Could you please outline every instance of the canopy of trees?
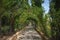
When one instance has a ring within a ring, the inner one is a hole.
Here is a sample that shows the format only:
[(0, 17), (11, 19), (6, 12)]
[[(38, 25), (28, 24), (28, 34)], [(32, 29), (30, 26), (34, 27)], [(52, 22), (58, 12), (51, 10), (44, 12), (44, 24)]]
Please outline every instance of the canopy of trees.
[[(43, 12), (42, 5), (41, 7), (42, 0), (37, 0), (39, 1), (35, 0), (31, 0), (31, 6), (28, 1), (30, 0), (0, 0), (0, 32), (3, 33), (8, 33), (6, 32), (10, 33), (8, 32), (14, 32), (23, 28), (24, 28), (25, 24), (26, 26), (27, 19), (31, 18), (32, 19), (36, 20), (37, 21), (36, 26), (37, 24), (37, 27), (42, 25), (41, 22), (42, 22)], [(39, 30), (40, 30), (40, 29), (39, 28)]]
[[(45, 17), (43, 17), (43, 15), (44, 11), (42, 6), (43, 0), (37, 0), (39, 1), (35, 0), (29, 0), (31, 1), (27, 0), (0, 0), (0, 34), (6, 34), (11, 32), (15, 32), (24, 28), (28, 23), (28, 21), (32, 20), (36, 23), (36, 27), (35, 27), (40, 33), (41, 31), (49, 38), (51, 38), (51, 40), (59, 40), (60, 38), (59, 39), (60, 35), (60, 0), (51, 0), (50, 3), (50, 9), (49, 14), (45, 15)], [(51, 19), (50, 20), (50, 18), (51, 18)]]

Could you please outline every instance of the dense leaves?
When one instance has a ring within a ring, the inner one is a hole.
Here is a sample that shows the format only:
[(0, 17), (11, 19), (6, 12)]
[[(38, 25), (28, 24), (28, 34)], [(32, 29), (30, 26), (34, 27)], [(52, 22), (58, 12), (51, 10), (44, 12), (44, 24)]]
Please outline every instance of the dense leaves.
[(59, 21), (60, 17), (59, 14), (60, 16), (60, 0), (51, 0), (51, 4), (50, 9), (51, 7), (50, 12), (50, 13), (52, 20), (51, 24), (52, 34), (52, 39), (50, 40), (60, 40), (59, 36), (60, 38), (60, 19)]
[[(5, 34), (12, 32), (10, 33), (15, 32), (22, 29), (30, 23), (28, 22), (32, 22), (33, 23), (34, 21), (35, 25), (35, 29), (39, 30), (39, 32), (43, 32), (45, 36), (46, 35), (47, 37), (51, 37), (51, 32), (50, 23), (50, 15), (48, 14), (44, 16), (46, 17), (43, 17), (43, 11), (44, 13), (42, 6), (41, 5), (43, 1), (41, 0), (36, 1), (38, 0), (31, 0), (31, 4), (30, 6), (29, 0), (0, 0), (0, 32), (4, 34), (7, 33)], [(53, 6), (51, 7), (51, 10), (49, 11), (54, 10), (54, 12), (51, 13), (54, 13), (55, 12), (54, 8), (55, 7)], [(51, 4), (53, 5), (54, 5), (55, 4)], [(50, 14), (52, 15), (54, 14)], [(52, 10), (52, 8), (53, 7), (53, 8)], [(54, 16), (51, 16), (52, 17)]]
[[(36, 23), (37, 27), (39, 26), (39, 28), (42, 20), (42, 16), (44, 15), (42, 13), (43, 13), (43, 9), (42, 9), (42, 6), (41, 6), (42, 0), (38, 0), (38, 1), (37, 0), (31, 0), (31, 5), (29, 4), (28, 0), (0, 0), (0, 32), (5, 32), (6, 33), (8, 31), (8, 32), (14, 32), (18, 30), (21, 30), (22, 28), (24, 28), (25, 25), (25, 26), (28, 20), (29, 19), (33, 20), (34, 19), (37, 23)], [(4, 28), (6, 28), (4, 29)], [(39, 29), (40, 30), (40, 29)], [(4, 31), (5, 30), (5, 31)]]

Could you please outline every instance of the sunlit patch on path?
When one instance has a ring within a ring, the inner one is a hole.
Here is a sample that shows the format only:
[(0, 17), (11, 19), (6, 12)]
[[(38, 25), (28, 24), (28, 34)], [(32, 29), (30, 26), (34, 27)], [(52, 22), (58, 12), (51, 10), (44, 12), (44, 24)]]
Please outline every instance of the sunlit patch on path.
[(23, 34), (20, 34), (17, 40), (41, 40), (41, 36), (35, 31), (31, 25), (30, 23), (26, 28), (22, 33)]
[(16, 34), (11, 38), (8, 40), (42, 40), (41, 36), (36, 32), (33, 26), (33, 24), (32, 26), (30, 22), (29, 25), (25, 27), (25, 29), (20, 32), (19, 32)]

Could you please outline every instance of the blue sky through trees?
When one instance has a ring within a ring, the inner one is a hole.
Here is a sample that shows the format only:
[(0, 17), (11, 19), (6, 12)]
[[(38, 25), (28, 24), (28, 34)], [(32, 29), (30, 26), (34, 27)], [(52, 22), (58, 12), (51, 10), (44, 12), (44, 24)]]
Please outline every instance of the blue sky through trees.
[[(45, 13), (48, 13), (49, 11), (49, 0), (44, 0), (44, 3), (42, 5), (45, 11)], [(31, 6), (32, 5), (31, 0), (28, 0), (29, 5)], [(37, 1), (38, 1), (39, 0), (37, 0)]]
[(44, 3), (42, 5), (45, 11), (45, 13), (48, 13), (49, 11), (49, 0), (44, 0)]
[(31, 6), (32, 5), (31, 0), (28, 0), (29, 5)]

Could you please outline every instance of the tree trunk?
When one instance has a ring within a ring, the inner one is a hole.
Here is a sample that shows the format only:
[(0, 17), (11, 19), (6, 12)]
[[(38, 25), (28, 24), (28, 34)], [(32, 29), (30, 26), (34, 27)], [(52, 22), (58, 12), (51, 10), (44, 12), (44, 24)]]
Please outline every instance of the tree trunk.
[(1, 16), (0, 18), (0, 34), (1, 32)]
[(10, 20), (10, 32), (14, 32), (14, 19), (13, 15), (11, 15)]

